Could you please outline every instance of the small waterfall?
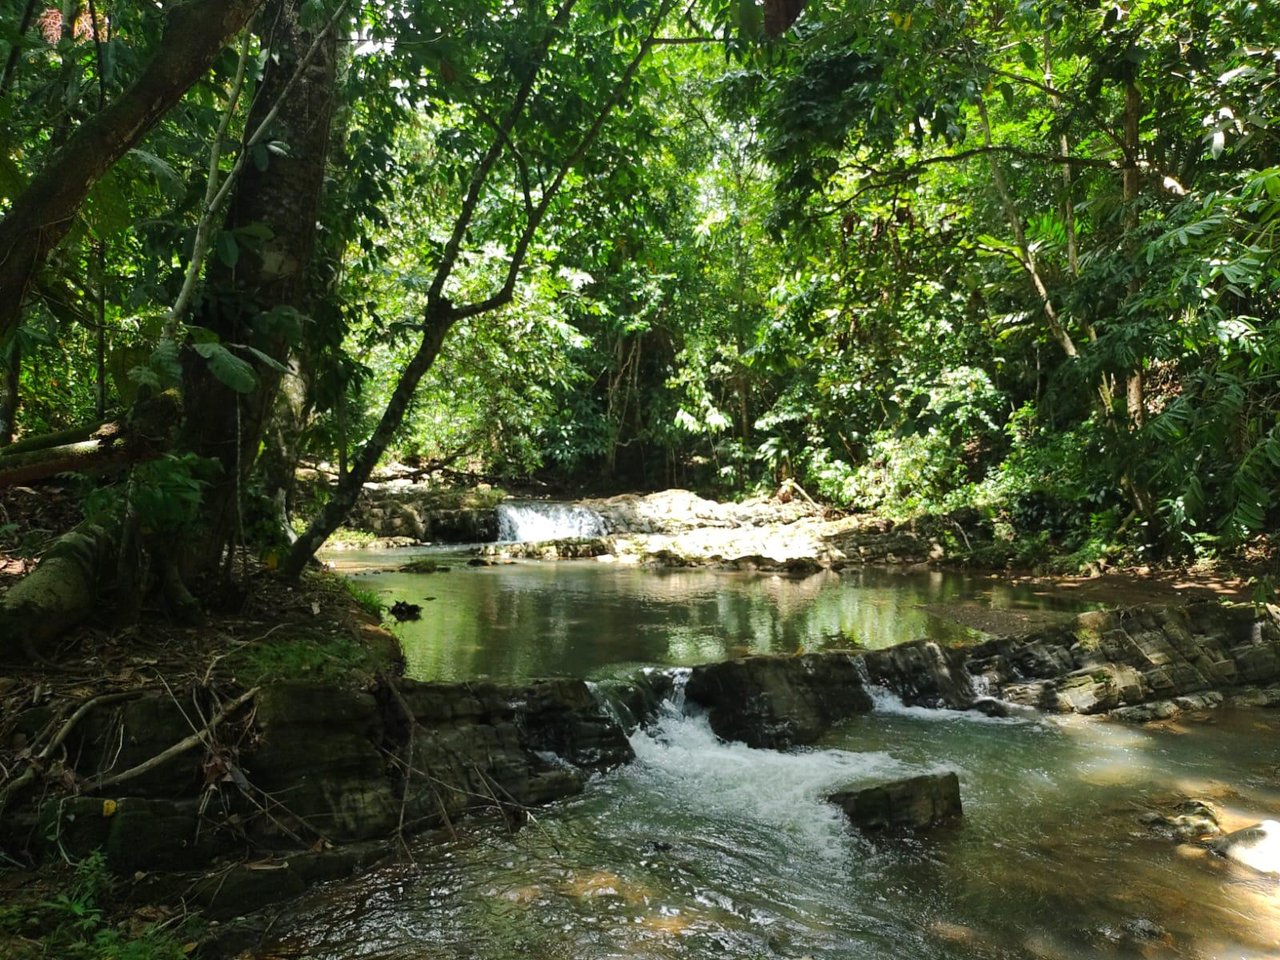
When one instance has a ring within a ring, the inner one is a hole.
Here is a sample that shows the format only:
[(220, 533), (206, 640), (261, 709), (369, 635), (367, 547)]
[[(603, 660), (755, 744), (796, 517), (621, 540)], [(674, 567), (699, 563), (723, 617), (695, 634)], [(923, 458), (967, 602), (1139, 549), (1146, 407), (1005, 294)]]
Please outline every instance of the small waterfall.
[(886, 687), (874, 681), (870, 675), (864, 656), (857, 655), (851, 658), (855, 672), (863, 688), (869, 696), (872, 702), (872, 710), (878, 712), (894, 712), (895, 706), (902, 706), (902, 699)]
[(691, 671), (687, 668), (663, 669), (646, 668), (633, 676), (587, 683), (589, 688), (604, 712), (622, 728), (628, 735), (661, 716), (679, 716), (685, 712), (685, 689)]
[(889, 686), (872, 679), (863, 655), (852, 657), (857, 675), (871, 700), (873, 713), (903, 716), (929, 720), (950, 720), (961, 719), (978, 722), (1016, 722), (1037, 721), (1041, 715), (1034, 709), (1007, 703), (990, 694), (991, 687), (985, 678), (972, 677), (974, 698), (960, 709), (938, 705), (924, 706), (909, 701)]
[(500, 504), (496, 509), (498, 521), (498, 540), (505, 542), (523, 542), (602, 537), (608, 533), (603, 517), (591, 510), (578, 504), (559, 502), (513, 501)]

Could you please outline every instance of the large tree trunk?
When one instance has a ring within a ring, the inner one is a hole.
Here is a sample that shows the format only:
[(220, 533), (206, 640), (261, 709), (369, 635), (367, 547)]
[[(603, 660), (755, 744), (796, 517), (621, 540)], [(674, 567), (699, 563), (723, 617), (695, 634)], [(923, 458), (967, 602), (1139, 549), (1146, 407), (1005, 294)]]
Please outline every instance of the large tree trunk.
[[(215, 332), (224, 344), (251, 346), (282, 364), (288, 357), (291, 339), (286, 312), (304, 308), (325, 170), (335, 92), (336, 32), (328, 31), (307, 61), (316, 37), (298, 23), (302, 0), (269, 0), (264, 13), (264, 44), (272, 53), (246, 127), (255, 131), (273, 109), (279, 109), (266, 138), (286, 144), (287, 155), (271, 154), (265, 168), (246, 167), (236, 187), (227, 215), (227, 230), (255, 223), (265, 225), (272, 234), (257, 250), (244, 249), (234, 269), (219, 261), (210, 270), (198, 324)], [(188, 350), (185, 363), (184, 391), (188, 414), (183, 446), (222, 465), (221, 479), (206, 490), (206, 530), (192, 565), (196, 570), (214, 570), (236, 536), (240, 490), (255, 457), (278, 388), (279, 372), (249, 355), (239, 354), (254, 364), (259, 383), (253, 391), (240, 395), (221, 382), (203, 359)]]
[(189, 0), (171, 7), (158, 51), (136, 82), (114, 102), (78, 127), (29, 184), (0, 223), (0, 338), (9, 333), (19, 321), (21, 304), (39, 268), (70, 229), (90, 190), (125, 153), (134, 147), (208, 69), (229, 38), (243, 28), (263, 0)]
[(0, 395), (0, 447), (12, 444), (16, 431), (17, 413), (20, 402), (20, 381), (22, 352), (20, 342), (16, 337), (12, 337), (3, 358), (3, 391)]

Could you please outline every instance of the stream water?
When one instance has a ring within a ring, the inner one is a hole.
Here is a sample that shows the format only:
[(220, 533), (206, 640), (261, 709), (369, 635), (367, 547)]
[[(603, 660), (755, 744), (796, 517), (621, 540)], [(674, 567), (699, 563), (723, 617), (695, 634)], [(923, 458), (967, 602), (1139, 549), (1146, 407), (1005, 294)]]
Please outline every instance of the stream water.
[(685, 666), (753, 653), (781, 653), (855, 647), (878, 648), (922, 637), (949, 643), (970, 642), (982, 635), (946, 615), (955, 608), (993, 608), (1042, 621), (1075, 613), (1092, 605), (1039, 588), (950, 572), (907, 572), (873, 568), (803, 577), (696, 569), (660, 569), (583, 561), (527, 562), (487, 567), (467, 567), (463, 556), (439, 550), (410, 556), (430, 556), (453, 568), (449, 572), (426, 575), (388, 571), (388, 551), (336, 554), (342, 570), (389, 602), (402, 600), (423, 605), (422, 619), (397, 626), (411, 678), (426, 680), (462, 680), (484, 675), (500, 680), (518, 680), (534, 676), (569, 675), (591, 678), (627, 673), (646, 665)]
[[(537, 812), (537, 821), (512, 834), (491, 822), (468, 822), (452, 837), (423, 837), (413, 847), (413, 858), (311, 894), (278, 923), (262, 960), (604, 960), (610, 958), (849, 960), (1000, 958), (1274, 958), (1280, 955), (1280, 896), (1276, 884), (1203, 852), (1150, 833), (1139, 814), (1191, 795), (1215, 802), (1229, 829), (1280, 813), (1280, 715), (1225, 709), (1155, 729), (1074, 718), (990, 719), (973, 714), (908, 708), (884, 694), (873, 713), (846, 723), (815, 748), (779, 753), (719, 742), (702, 719), (668, 703), (657, 722), (631, 736), (637, 760), (591, 782), (580, 798)], [(1043, 600), (963, 578), (880, 574), (798, 581), (691, 571), (669, 574), (575, 564), (475, 569), (402, 580), (391, 574), (368, 578), (391, 596), (412, 589), (439, 599), (426, 604), (432, 618), (404, 632), (414, 673), (425, 678), (485, 673), (510, 678), (548, 671), (602, 677), (625, 665), (689, 663), (743, 652), (859, 642), (879, 645), (918, 634), (965, 639), (919, 604), (974, 602), (1043, 605)], [(848, 828), (824, 797), (838, 787), (940, 769), (957, 770), (966, 811), (961, 823), (914, 839), (869, 839)]]

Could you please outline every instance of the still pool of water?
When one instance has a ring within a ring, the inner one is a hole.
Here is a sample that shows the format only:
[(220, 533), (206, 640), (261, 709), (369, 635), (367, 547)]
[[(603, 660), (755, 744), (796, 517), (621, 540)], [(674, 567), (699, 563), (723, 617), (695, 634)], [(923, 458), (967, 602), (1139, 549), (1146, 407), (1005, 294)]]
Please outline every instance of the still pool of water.
[[(1085, 720), (996, 721), (953, 712), (910, 709), (885, 701), (879, 711), (846, 724), (816, 749), (782, 753), (718, 742), (701, 719), (670, 712), (648, 731), (635, 733), (636, 762), (594, 780), (580, 798), (537, 813), (537, 821), (510, 835), (489, 822), (464, 825), (455, 839), (423, 839), (412, 849), (414, 859), (310, 895), (276, 926), (275, 941), (259, 957), (275, 960), (491, 960), (526, 957), (548, 960), (766, 958), (782, 960), (1014, 960), (1018, 958), (1273, 958), (1280, 955), (1280, 898), (1275, 884), (1186, 845), (1153, 836), (1137, 820), (1142, 811), (1179, 795), (1207, 797), (1218, 803), (1232, 825), (1280, 812), (1280, 718), (1276, 714), (1222, 711), (1160, 731)], [(959, 771), (966, 813), (961, 823), (915, 839), (868, 839), (849, 829), (823, 797), (838, 786), (945, 768)]]
[(948, 616), (948, 610), (962, 606), (1034, 612), (1041, 621), (1049, 614), (1077, 612), (1092, 605), (1039, 588), (953, 572), (865, 569), (803, 577), (703, 569), (659, 569), (584, 561), (532, 562), (469, 568), (461, 555), (426, 554), (453, 566), (449, 573), (417, 574), (396, 572), (406, 555), (346, 552), (335, 556), (355, 580), (377, 591), (388, 604), (398, 599), (423, 605), (422, 620), (397, 626), (411, 678), (427, 680), (462, 680), (484, 675), (502, 681), (552, 675), (598, 677), (647, 665), (685, 666), (753, 653), (778, 653), (857, 647), (878, 648), (922, 637), (949, 643), (970, 642), (982, 635)]

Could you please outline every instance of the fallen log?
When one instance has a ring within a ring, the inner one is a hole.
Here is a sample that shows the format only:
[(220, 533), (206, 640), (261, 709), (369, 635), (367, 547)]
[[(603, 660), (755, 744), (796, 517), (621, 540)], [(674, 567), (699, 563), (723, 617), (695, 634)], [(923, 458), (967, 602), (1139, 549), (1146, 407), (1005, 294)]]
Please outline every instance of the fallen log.
[(77, 428), (40, 438), (31, 438), (6, 449), (0, 456), (0, 488), (29, 483), (67, 472), (99, 472), (158, 457), (170, 448), (181, 413), (180, 399), (175, 391), (166, 391), (136, 403), (127, 420)]
[(43, 647), (90, 616), (96, 608), (98, 578), (115, 546), (114, 532), (99, 524), (86, 521), (60, 537), (46, 553), (37, 567), (12, 586), (0, 601), (0, 661), (8, 662), (23, 658), (41, 659)]

